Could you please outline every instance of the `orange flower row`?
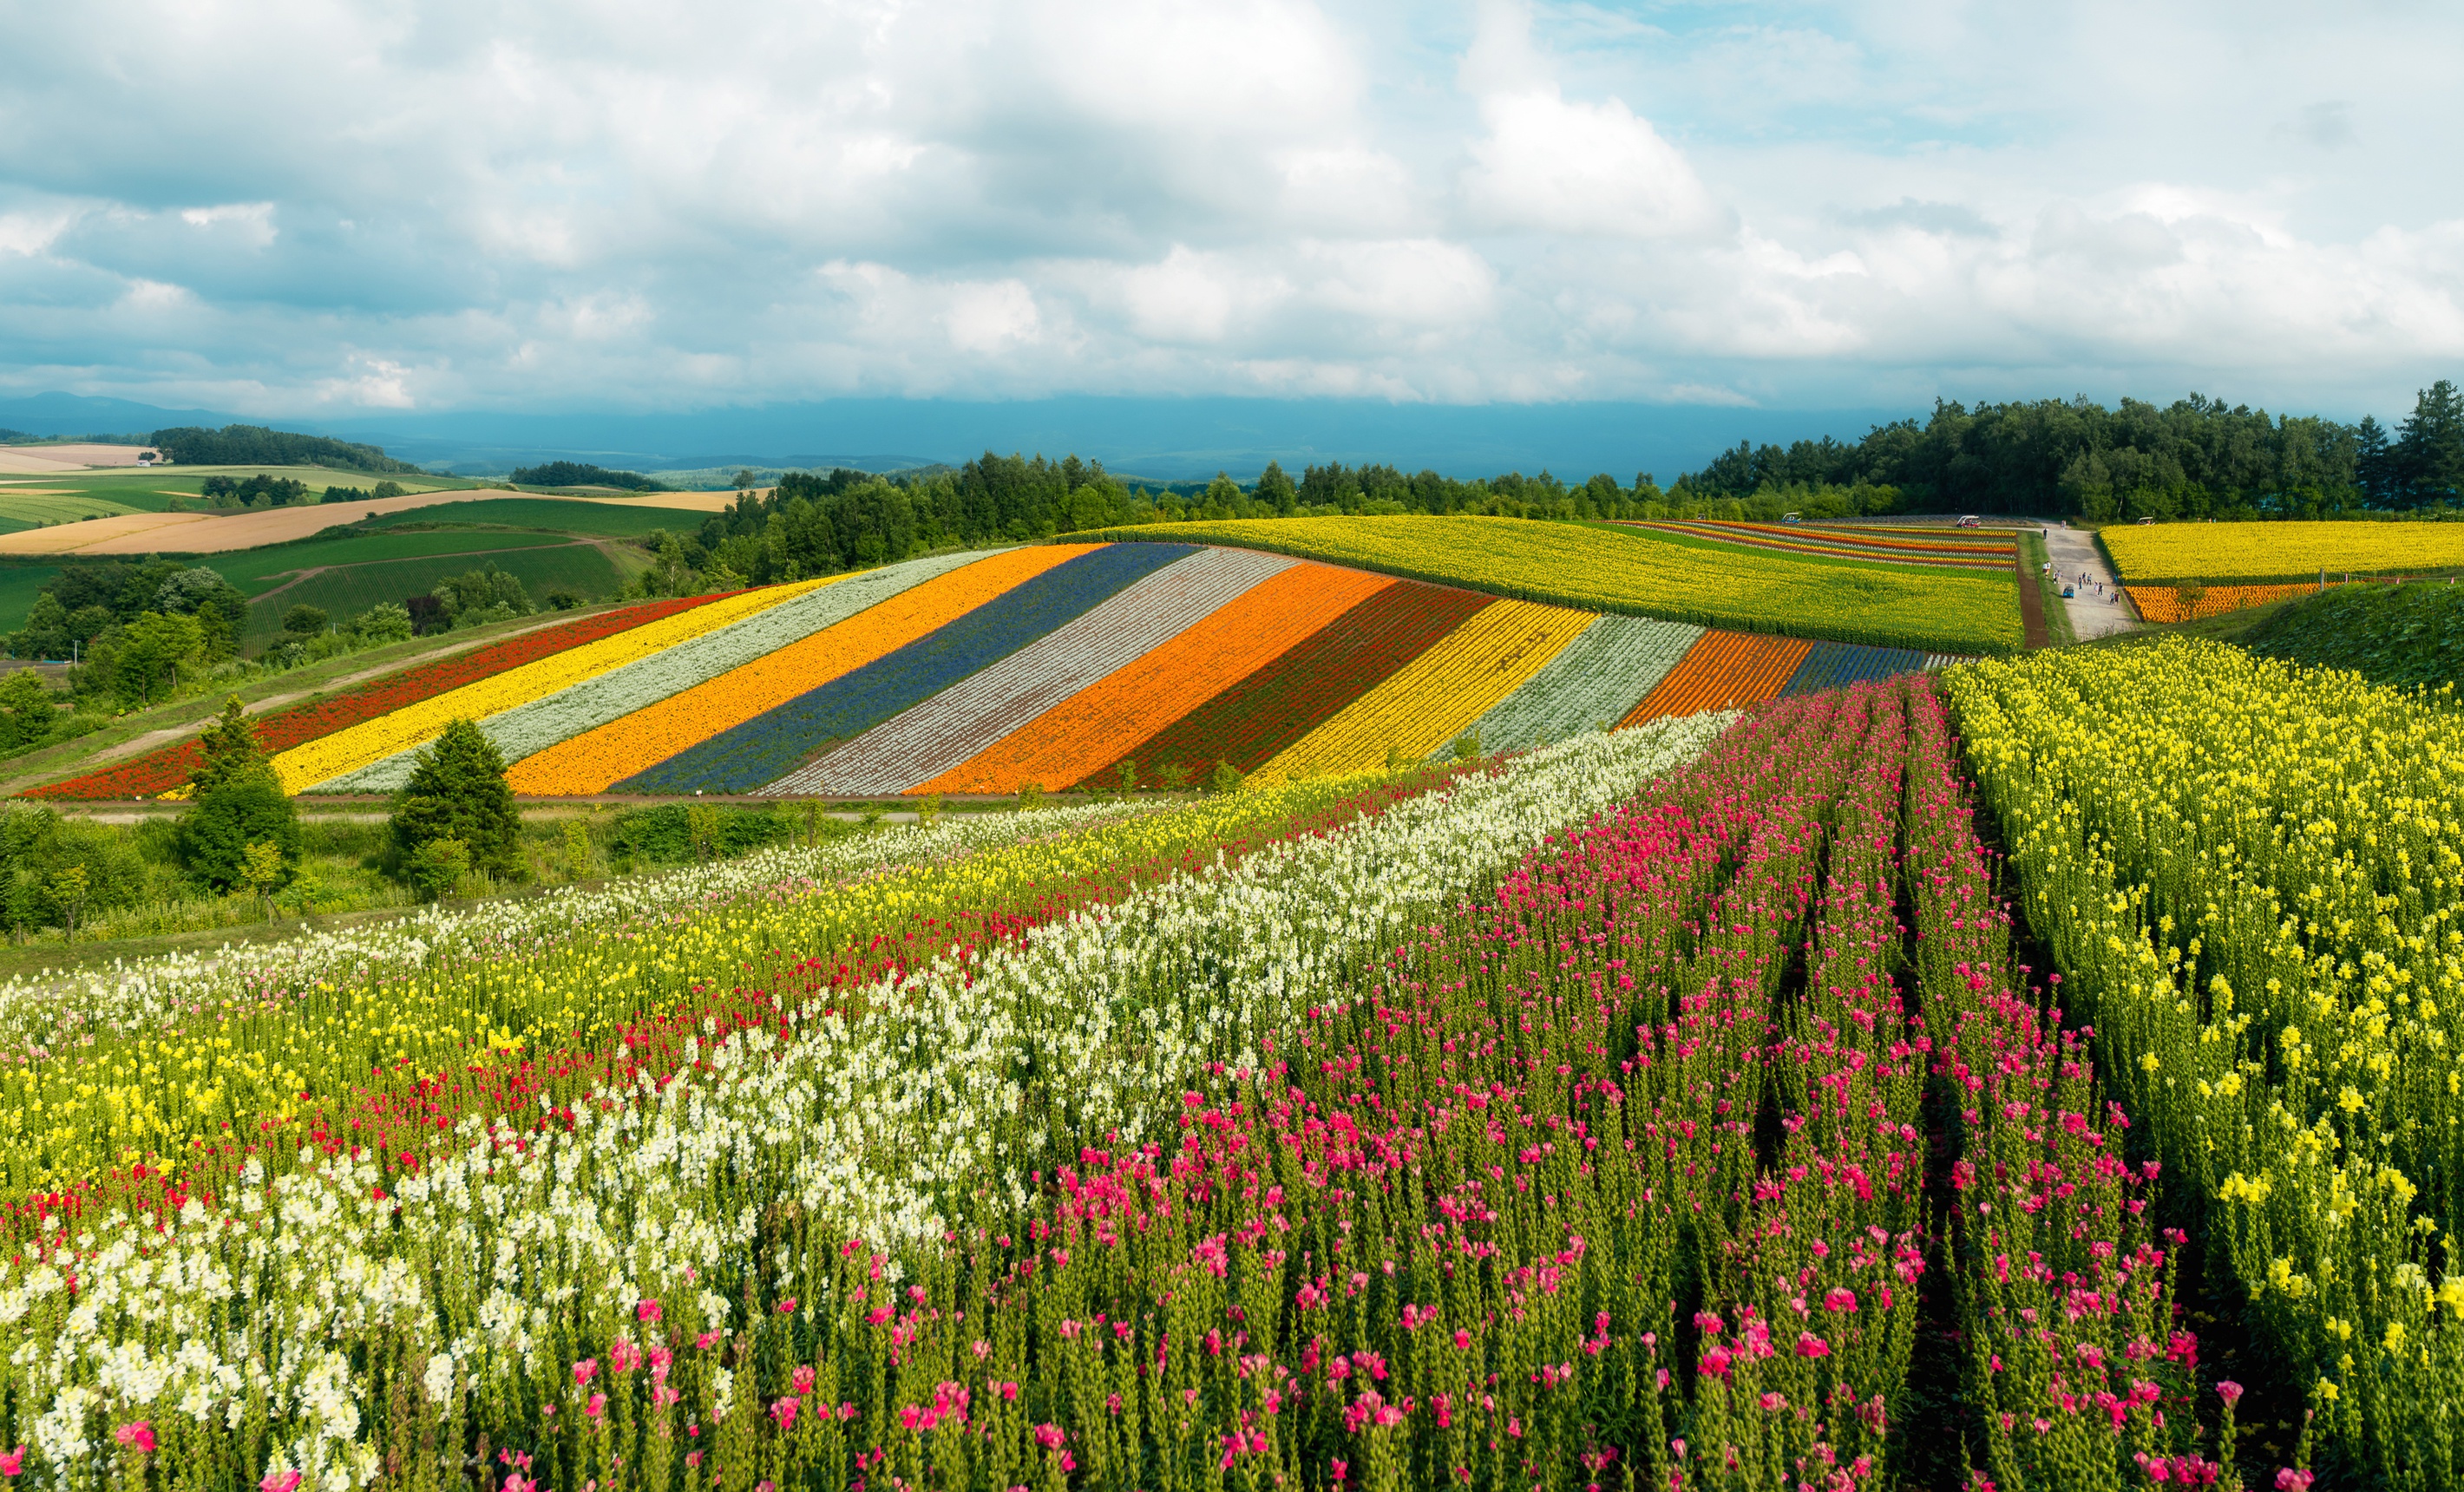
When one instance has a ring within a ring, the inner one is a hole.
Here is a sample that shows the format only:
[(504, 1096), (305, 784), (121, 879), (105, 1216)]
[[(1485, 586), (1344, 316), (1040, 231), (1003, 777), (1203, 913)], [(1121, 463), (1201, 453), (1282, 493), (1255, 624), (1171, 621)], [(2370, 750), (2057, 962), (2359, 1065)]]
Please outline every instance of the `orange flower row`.
[(909, 791), (914, 793), (1014, 793), (1024, 782), (1057, 788), (1078, 783), (1293, 647), (1368, 596), (1393, 583), (1387, 577), (1304, 562), (1271, 577), (1173, 639), (1107, 676), (966, 761)]
[(2181, 590), (2169, 585), (2129, 585), (2124, 587), (2144, 620), (2150, 623), (2177, 623), (2213, 617), (2314, 592), (2319, 588), (2314, 581), (2274, 584), (2209, 586), (2194, 603), (2186, 604)]
[(1804, 640), (1759, 634), (1714, 631), (1706, 633), (1683, 659), (1619, 724), (1629, 728), (1659, 717), (1737, 708), (1776, 697), (1814, 646)]

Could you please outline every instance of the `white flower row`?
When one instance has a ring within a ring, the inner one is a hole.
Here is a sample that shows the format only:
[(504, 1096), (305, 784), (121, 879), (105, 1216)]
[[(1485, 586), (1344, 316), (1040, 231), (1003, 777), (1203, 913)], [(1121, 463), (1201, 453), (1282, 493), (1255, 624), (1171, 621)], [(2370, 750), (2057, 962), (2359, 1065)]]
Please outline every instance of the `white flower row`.
[[(575, 1127), (539, 1131), (517, 1152), (465, 1119), (451, 1152), (380, 1199), (374, 1167), (339, 1163), (267, 1179), (253, 1169), (221, 1214), (195, 1204), (162, 1233), (148, 1221), (99, 1221), (80, 1253), (0, 1264), (0, 1334), (18, 1402), (44, 1413), (39, 1450), (55, 1464), (91, 1452), (102, 1418), (237, 1413), (234, 1384), (260, 1385), (309, 1486), (363, 1484), (371, 1466), (358, 1431), (372, 1410), (364, 1382), (335, 1390), (348, 1349), (382, 1327), (429, 1358), (429, 1378), (467, 1388), (513, 1372), (550, 1372), (551, 1313), (648, 1297), (666, 1302), (676, 1336), (722, 1323), (731, 1306), (693, 1280), (715, 1275), (757, 1240), (757, 1198), (797, 1201), (817, 1219), (883, 1242), (933, 1239), (955, 1212), (1017, 1206), (1048, 1135), (1117, 1131), (1125, 1142), (1168, 1126), (1170, 1097), (1206, 1062), (1247, 1063), (1308, 1004), (1342, 996), (1347, 974), (1437, 907), (1480, 889), (1559, 827), (1594, 815), (1701, 749), (1730, 717), (1700, 716), (1614, 735), (1593, 733), (1389, 809), (1335, 834), (1287, 842), (1032, 932), (1022, 946), (931, 969), (853, 1022), (832, 1014), (796, 1020), (788, 1041), (757, 1027), (695, 1051), (671, 1085), (611, 1091), (572, 1107)], [(819, 1302), (826, 1283), (782, 1253), (778, 1292)], [(64, 1308), (64, 1270), (80, 1281), (74, 1309)]]
[(1486, 752), (1514, 751), (1619, 722), (1676, 666), (1705, 632), (1701, 626), (1612, 614), (1601, 615), (1526, 683), (1490, 709), (1470, 729)]

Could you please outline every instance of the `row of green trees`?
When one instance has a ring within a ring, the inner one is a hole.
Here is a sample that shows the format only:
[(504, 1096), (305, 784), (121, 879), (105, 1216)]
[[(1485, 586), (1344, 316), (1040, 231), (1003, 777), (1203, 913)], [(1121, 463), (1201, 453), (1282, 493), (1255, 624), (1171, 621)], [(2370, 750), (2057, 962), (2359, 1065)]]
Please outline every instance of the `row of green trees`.
[[(1310, 465), (1297, 482), (1276, 463), (1246, 488), (1221, 472), (1210, 482), (1163, 487), (1124, 482), (1096, 462), (987, 454), (961, 467), (885, 476), (843, 469), (822, 473), (789, 472), (768, 494), (743, 493), (728, 511), (711, 516), (694, 534), (655, 533), (638, 541), (652, 554), (652, 568), (635, 586), (647, 594), (675, 594), (715, 585), (766, 582), (869, 566), (937, 549), (1021, 541), (1101, 528), (1207, 518), (1420, 512), (1539, 518), (1654, 518), (1738, 506), (1715, 495), (1687, 499), (1664, 493), (1645, 472), (1629, 487), (1605, 472), (1573, 486), (1547, 472), (1463, 481), (1425, 471), (1408, 476), (1393, 466)], [(1822, 513), (1894, 511), (1899, 494), (1868, 485), (1821, 494)]]
[(2165, 407), (2126, 398), (2113, 410), (2082, 398), (1969, 406), (1939, 401), (1929, 418), (1877, 426), (1859, 441), (1800, 441), (1787, 447), (1744, 443), (1675, 484), (1677, 493), (1738, 497), (1771, 489), (1867, 485), (1895, 487), (1916, 508), (2077, 516), (2092, 519), (2322, 516), (2456, 508), (2464, 503), (2464, 396), (2450, 380), (2419, 391), (2413, 411), (2390, 433), (2371, 415), (2351, 426), (2317, 416), (2280, 416), (2194, 394)]
[(235, 423), (218, 429), (191, 427), (172, 428), (154, 431), (149, 442), (167, 459), (181, 465), (325, 467), (380, 473), (418, 473), (419, 467), (387, 456), (380, 447)]

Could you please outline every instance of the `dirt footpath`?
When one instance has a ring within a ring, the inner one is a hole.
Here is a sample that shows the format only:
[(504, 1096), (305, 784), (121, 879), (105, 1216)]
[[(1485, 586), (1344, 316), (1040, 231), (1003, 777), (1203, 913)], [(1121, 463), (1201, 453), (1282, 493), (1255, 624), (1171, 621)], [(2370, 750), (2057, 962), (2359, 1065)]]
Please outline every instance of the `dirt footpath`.
[(2075, 636), (2082, 641), (2135, 629), (2140, 622), (2090, 532), (2055, 525), (2044, 530), (2048, 554), (2059, 580), (2076, 590), (2065, 604)]

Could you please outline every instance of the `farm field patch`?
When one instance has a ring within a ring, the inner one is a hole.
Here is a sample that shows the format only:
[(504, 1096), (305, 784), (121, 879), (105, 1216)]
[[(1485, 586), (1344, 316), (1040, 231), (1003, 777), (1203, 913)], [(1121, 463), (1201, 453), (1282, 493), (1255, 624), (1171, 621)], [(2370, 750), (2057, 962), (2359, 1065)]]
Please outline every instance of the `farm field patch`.
[(2170, 637), (2143, 647), (2040, 653), (2020, 664), (1988, 662), (1946, 675), (1985, 801), (2000, 821), (2027, 916), (2066, 975), (2064, 1002), (2100, 1031), (2110, 1083), (2148, 1133), (2154, 1156), (2203, 1202), (2209, 1261), (2247, 1290), (2267, 1349), (2280, 1353), (2315, 1435), (2367, 1485), (2453, 1486), (2464, 1473), (2449, 1391), (2464, 1374), (2464, 1278), (2453, 1246), (2464, 1220), (2464, 1117), (2453, 1055), (2464, 1044), (2464, 935), (2453, 928), (2464, 853), (2464, 725), (2442, 704), (2336, 669), (2306, 670), (2217, 643)]
[(48, 488), (19, 491), (0, 485), (0, 523), (9, 526), (3, 532), (132, 514), (144, 510), (105, 497)]
[[(685, 598), (637, 604), (538, 629), (459, 654), (413, 666), (341, 692), (259, 716), (253, 725), (260, 747), (274, 757), (336, 733), (543, 658), (698, 606), (715, 598)], [(25, 797), (68, 800), (110, 800), (158, 796), (183, 786), (203, 757), (197, 740), (176, 741), (99, 771), (27, 790)]]
[(246, 593), (258, 594), (307, 569), (390, 562), (442, 556), (508, 552), (566, 542), (557, 536), (514, 534), (478, 535), (448, 532), (353, 537), (312, 540), (248, 551), (204, 561)]
[(1700, 711), (1733, 709), (1777, 697), (1815, 647), (1800, 639), (1715, 631), (1706, 633), (1620, 722), (1631, 727), (1661, 716), (1689, 714)]
[(1623, 527), (1469, 516), (1439, 517), (1401, 516), (1201, 522), (1112, 532), (1098, 537), (1160, 536), (1253, 547), (1550, 603), (1707, 625), (1783, 629), (1795, 636), (1967, 653), (2017, 649), (2023, 642), (2014, 575), (1872, 565), (1726, 547)]
[[(660, 530), (688, 535), (697, 531), (711, 510), (705, 507), (605, 502), (581, 499), (497, 495), (456, 500), (388, 515), (366, 526), (381, 531), (410, 523), (468, 524), (537, 529), (612, 538), (635, 538)], [(689, 499), (699, 494), (649, 494)]]
[[(695, 1483), (732, 1468), (781, 1488), (836, 1487), (892, 1465), (906, 1483), (1080, 1484), (1336, 1483), (1576, 1491), (1610, 1474), (1643, 1486), (1772, 1487), (1817, 1464), (1830, 1487), (2142, 1485), (2270, 1480), (2172, 1300), (2186, 1237), (2159, 1226), (2160, 1174), (2119, 1157), (2133, 1112), (2100, 1045), (2046, 1014), (2053, 991), (2021, 963), (1936, 686), (1905, 677), (1566, 741), (1478, 769), (1277, 783), (1162, 810), (1117, 802), (849, 839), (822, 851), (420, 920), (396, 933), (109, 972), (0, 996), (0, 1040), (45, 1057), (1, 1073), (0, 1153), (21, 1196), (0, 1281), (27, 1350), (0, 1358), (0, 1420), (41, 1478), (142, 1421), (167, 1459), (313, 1471), (484, 1440), (539, 1486)], [(225, 1364), (262, 1364), (261, 1413), (227, 1415)], [(385, 1280), (387, 1311), (343, 1309), (331, 1281)], [(1963, 1123), (1934, 1127), (1927, 1090), (1968, 1096)], [(53, 1247), (86, 1233), (72, 1300)], [(223, 1124), (272, 1136), (252, 1153), (225, 1145)], [(144, 1286), (147, 1313), (86, 1307)], [(2025, 1433), (1961, 1435), (1960, 1413)], [(209, 1049), (221, 1086), (188, 1076)]]
[[(196, 555), (223, 554), (310, 538), (326, 528), (361, 520), (369, 513), (387, 514), (426, 506), (441, 500), (432, 489), (386, 498), (373, 498), (333, 506), (312, 503), (225, 514), (156, 511), (169, 498), (157, 493), (157, 503), (130, 500), (124, 505), (145, 511), (0, 536), (0, 554), (116, 556), (161, 554)], [(269, 473), (297, 477), (321, 491), (320, 481), (364, 488), (377, 479), (364, 473), (266, 468)], [(140, 477), (115, 478), (120, 482), (150, 481), (143, 493), (157, 487), (177, 489), (198, 474), (198, 469), (185, 469), (177, 475), (152, 471)], [(259, 469), (231, 469), (237, 474), (254, 474)], [(102, 484), (80, 484), (106, 492)]]
[(1619, 526), (1650, 533), (1794, 556), (1884, 563), (1994, 571), (2013, 565), (2016, 544), (2010, 538), (1976, 538), (1969, 531), (1896, 529), (1892, 531), (1719, 521), (1627, 521)]
[(1385, 761), (1415, 761), (1426, 757), (1524, 684), (1596, 619), (1589, 613), (1520, 601), (1499, 601), (1472, 615), (1438, 642), (1256, 770), (1264, 780), (1364, 770)]
[[(1125, 757), (1125, 753), (1279, 657), (1390, 581), (1382, 578), (1302, 562), (1270, 576), (1164, 644), (1102, 679), (912, 792), (1009, 793), (1023, 785), (1162, 785), (1158, 763)], [(1185, 765), (1181, 770), (1183, 784), (1198, 779)], [(1126, 759), (1132, 768), (1126, 780), (1119, 768)]]
[[(628, 576), (603, 547), (550, 538), (541, 544), (520, 543), (503, 550), (452, 551), (425, 558), (339, 565), (303, 577), (277, 576), (259, 582), (242, 643), (254, 648), (275, 640), (289, 607), (303, 603), (319, 607), (337, 620), (354, 616), (382, 602), (404, 603), (407, 598), (428, 594), (443, 580), (493, 566), (519, 580), (535, 602), (561, 588), (593, 601), (611, 598)], [(524, 536), (466, 536), (465, 544), (494, 537), (521, 539)]]
[(2100, 532), (2125, 585), (2134, 588), (2194, 581), (2220, 586), (2318, 581), (2322, 570), (2332, 582), (2344, 575), (2447, 574), (2464, 570), (2464, 525), (2414, 522), (2284, 521), (2112, 525)]

